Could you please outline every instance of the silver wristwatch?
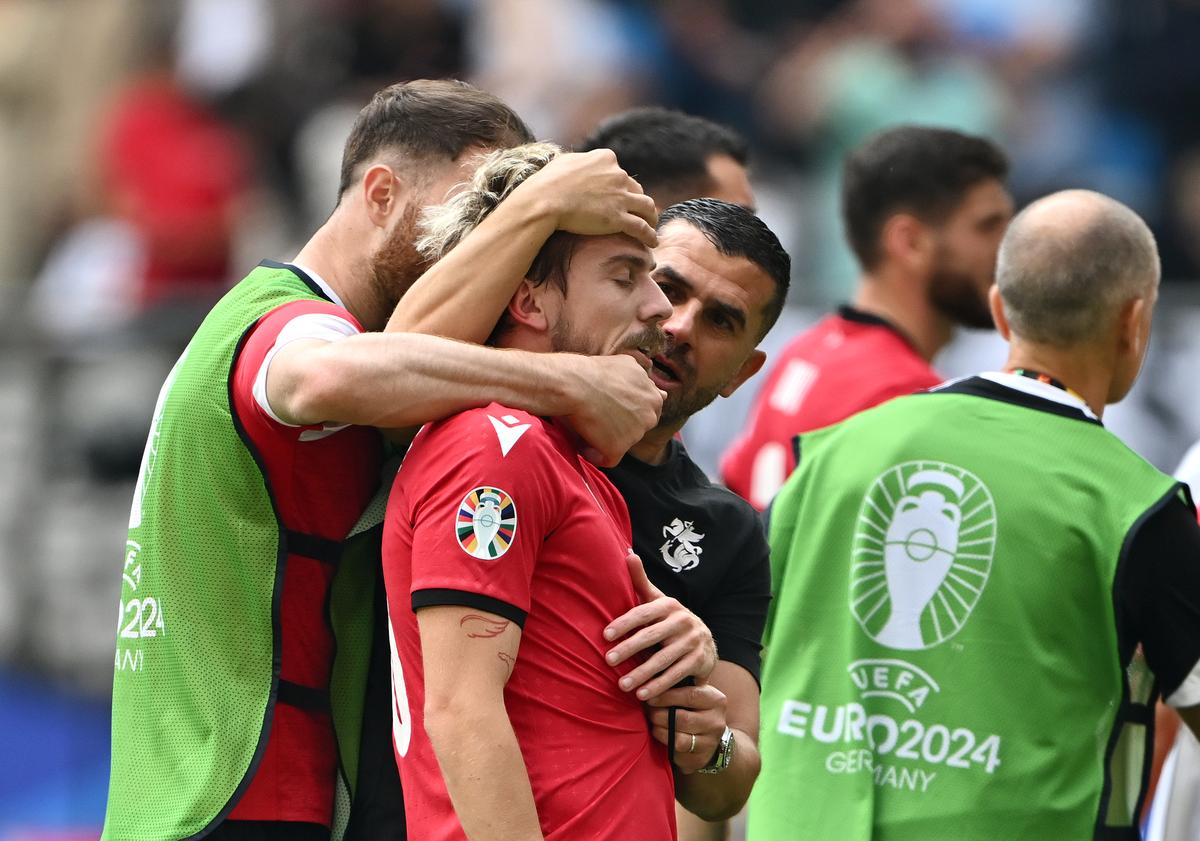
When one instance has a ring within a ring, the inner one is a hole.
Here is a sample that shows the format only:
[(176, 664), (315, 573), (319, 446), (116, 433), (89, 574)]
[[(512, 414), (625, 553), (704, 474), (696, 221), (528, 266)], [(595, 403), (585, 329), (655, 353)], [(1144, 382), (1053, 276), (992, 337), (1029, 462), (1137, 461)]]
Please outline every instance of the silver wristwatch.
[(732, 761), (735, 749), (735, 742), (732, 728), (726, 726), (713, 757), (707, 766), (698, 769), (698, 773), (709, 774), (718, 774), (724, 771)]

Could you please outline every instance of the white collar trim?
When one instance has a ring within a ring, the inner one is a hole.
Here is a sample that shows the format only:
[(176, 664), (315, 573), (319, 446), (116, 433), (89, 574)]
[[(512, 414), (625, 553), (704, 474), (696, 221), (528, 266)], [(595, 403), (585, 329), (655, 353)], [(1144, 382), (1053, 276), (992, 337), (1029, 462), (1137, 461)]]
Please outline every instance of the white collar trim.
[(345, 310), (345, 305), (337, 294), (327, 282), (317, 273), (296, 261), (291, 264), (304, 273), (313, 280), (333, 303)]
[(982, 372), (978, 376), (1008, 388), (1012, 389), (1079, 410), (1092, 420), (1099, 420), (1085, 401), (1066, 391), (1057, 387), (1031, 378), (1008, 372)]

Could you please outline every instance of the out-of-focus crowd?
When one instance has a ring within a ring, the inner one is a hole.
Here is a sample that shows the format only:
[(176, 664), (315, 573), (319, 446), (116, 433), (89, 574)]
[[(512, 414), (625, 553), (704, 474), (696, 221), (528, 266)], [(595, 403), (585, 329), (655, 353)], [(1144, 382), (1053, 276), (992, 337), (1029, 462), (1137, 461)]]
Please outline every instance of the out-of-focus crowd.
[(1014, 159), (1012, 188), (1019, 199), (1064, 186), (1087, 185), (1125, 200), (1152, 221), (1163, 247), (1166, 278), (1200, 277), (1200, 145), (1192, 107), (1200, 86), (1200, 57), (1186, 47), (1200, 31), (1200, 9), (1182, 0), (806, 0), (745, 3), (717, 0), (352, 0), (2, 0), (0, 7), (0, 280), (36, 279), (32, 305), (45, 331), (65, 338), (107, 329), (150, 307), (196, 296), (206, 299), (259, 255), (283, 250), (330, 212), (340, 140), (366, 93), (394, 79), (451, 75), (469, 78), (512, 104), (543, 137), (569, 144), (577, 141), (603, 116), (637, 103), (656, 102), (726, 122), (752, 139), (764, 213), (788, 236), (808, 303), (836, 302), (852, 281), (853, 267), (836, 228), (837, 163), (848, 148), (882, 126), (915, 119), (981, 133), (999, 139)]

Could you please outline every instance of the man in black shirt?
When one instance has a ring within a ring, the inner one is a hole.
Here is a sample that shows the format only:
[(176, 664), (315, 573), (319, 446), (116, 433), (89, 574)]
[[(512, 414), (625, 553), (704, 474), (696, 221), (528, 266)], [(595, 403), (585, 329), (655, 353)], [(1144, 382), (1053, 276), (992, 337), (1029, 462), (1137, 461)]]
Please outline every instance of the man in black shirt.
[[(694, 199), (670, 207), (661, 214), (654, 276), (675, 308), (672, 317), (662, 325), (670, 340), (668, 351), (653, 359), (652, 380), (667, 394), (660, 421), (616, 468), (605, 471), (629, 504), (635, 548), (652, 583), (697, 614), (713, 633), (719, 660), (706, 684), (676, 688), (648, 700), (655, 737), (669, 743), (669, 707), (677, 707), (673, 745), (679, 804), (710, 822), (726, 819), (742, 808), (759, 769), (757, 742), (761, 635), (770, 596), (768, 550), (760, 520), (749, 504), (724, 488), (712, 484), (675, 437), (689, 417), (719, 396), (729, 396), (762, 366), (766, 355), (756, 346), (778, 318), (788, 286), (791, 261), (773, 233), (758, 218), (740, 206), (713, 199)], [(644, 624), (643, 606), (612, 622), (605, 636), (615, 640)], [(635, 648), (639, 632), (613, 648), (620, 663)]]

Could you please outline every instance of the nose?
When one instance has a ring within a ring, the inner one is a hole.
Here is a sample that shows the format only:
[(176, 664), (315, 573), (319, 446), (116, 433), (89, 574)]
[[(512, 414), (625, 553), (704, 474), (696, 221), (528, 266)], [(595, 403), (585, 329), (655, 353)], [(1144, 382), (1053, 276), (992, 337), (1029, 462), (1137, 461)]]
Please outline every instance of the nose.
[(674, 346), (690, 344), (690, 336), (699, 311), (698, 302), (691, 298), (674, 307), (671, 315), (662, 325), (663, 330), (671, 337)]
[(643, 321), (657, 325), (671, 318), (673, 311), (670, 302), (658, 284), (651, 280), (647, 285), (646, 295), (641, 313)]

